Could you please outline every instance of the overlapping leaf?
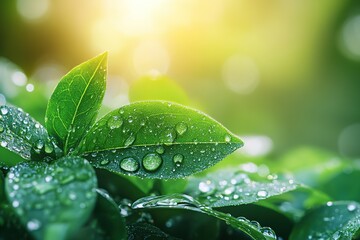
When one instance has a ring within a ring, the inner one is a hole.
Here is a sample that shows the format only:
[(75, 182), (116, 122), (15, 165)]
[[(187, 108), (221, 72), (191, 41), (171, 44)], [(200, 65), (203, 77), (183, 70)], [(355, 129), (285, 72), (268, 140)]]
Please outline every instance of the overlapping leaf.
[(108, 114), (91, 128), (80, 144), (79, 153), (89, 160), (94, 166), (107, 169), (114, 172), (151, 178), (180, 178), (202, 170), (211, 166), (242, 145), (241, 140), (231, 133), (220, 124), (206, 115), (195, 110), (172, 103), (157, 101), (139, 102), (125, 106)]
[(18, 154), (25, 159), (39, 160), (45, 157), (55, 158), (56, 152), (60, 151), (50, 138), (45, 128), (21, 109), (9, 106), (0, 106), (0, 146), (6, 148), (9, 150)]
[(328, 202), (327, 204), (311, 211), (296, 225), (290, 237), (291, 240), (314, 239), (352, 239), (360, 229), (360, 204), (356, 202)]
[(9, 201), (22, 222), (33, 235), (37, 239), (65, 239), (86, 221), (92, 210), (95, 203), (97, 182), (94, 170), (86, 160), (78, 157), (65, 157), (60, 159), (53, 164), (49, 165), (45, 163), (31, 162), (24, 162), (10, 169), (6, 179), (6, 191)]
[(61, 79), (50, 99), (48, 105), (45, 118), (46, 126), (50, 134), (56, 138), (59, 144), (63, 149), (66, 154), (74, 148), (75, 148), (85, 133), (91, 126), (95, 122), (105, 91), (107, 64), (107, 53), (104, 53), (76, 67)]
[(188, 195), (178, 194), (172, 194), (170, 195), (145, 197), (140, 199), (133, 203), (132, 207), (133, 209), (160, 208), (171, 208), (184, 209), (189, 210), (196, 211), (215, 217), (224, 221), (229, 225), (245, 233), (254, 239), (261, 240), (265, 240), (276, 239), (276, 235), (270, 228), (266, 227), (262, 227), (256, 222), (252, 222), (242, 217), (236, 218), (222, 212), (216, 211), (211, 208), (207, 206), (202, 204)]

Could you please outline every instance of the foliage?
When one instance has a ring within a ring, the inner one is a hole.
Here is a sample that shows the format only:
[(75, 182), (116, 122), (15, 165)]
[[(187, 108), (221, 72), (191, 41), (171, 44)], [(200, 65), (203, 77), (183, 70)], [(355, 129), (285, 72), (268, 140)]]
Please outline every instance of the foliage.
[[(297, 163), (299, 156), (304, 156), (304, 151), (295, 152), (276, 162), (263, 161), (259, 167), (252, 162), (244, 164), (244, 158), (234, 154), (220, 164), (216, 164), (243, 145), (242, 141), (219, 123), (202, 112), (172, 102), (151, 100), (152, 96), (135, 92), (131, 93), (133, 99), (141, 100), (142, 96), (147, 100), (132, 103), (114, 110), (97, 120), (106, 87), (107, 54), (104, 53), (76, 67), (63, 77), (48, 102), (45, 119), (45, 127), (21, 109), (10, 105), (0, 106), (0, 145), (22, 158), (1, 157), (0, 188), (0, 239), (78, 239), (84, 237), (88, 239), (253, 239), (277, 239), (276, 234), (282, 238), (301, 239), (350, 239), (356, 236), (360, 226), (359, 207), (360, 194), (353, 189), (349, 194), (341, 195), (345, 184), (352, 178), (359, 178), (357, 163), (346, 160), (338, 160), (329, 166), (328, 159), (332, 154), (323, 154), (316, 150), (306, 149), (306, 160), (318, 159), (315, 168)], [(178, 103), (190, 101), (183, 92), (176, 94), (177, 86), (169, 84), (172, 94), (161, 91), (165, 100), (174, 95)], [(286, 166), (292, 173), (280, 173)], [(168, 83), (168, 79), (161, 76), (161, 81)], [(279, 173), (270, 175), (269, 169)], [(330, 202), (330, 200), (354, 200)], [(350, 199), (341, 199), (343, 195)]]

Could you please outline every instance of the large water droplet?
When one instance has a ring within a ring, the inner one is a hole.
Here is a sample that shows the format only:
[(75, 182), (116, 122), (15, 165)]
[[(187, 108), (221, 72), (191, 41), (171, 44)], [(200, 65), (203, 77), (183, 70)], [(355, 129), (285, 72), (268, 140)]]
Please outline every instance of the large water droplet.
[(139, 162), (133, 158), (129, 157), (127, 158), (123, 158), (125, 159), (121, 160), (120, 164), (120, 168), (124, 170), (124, 171), (133, 172), (137, 171), (139, 168)]
[(49, 154), (53, 152), (54, 150), (54, 145), (53, 147), (52, 143), (46, 143), (45, 146), (45, 152)]
[(117, 116), (113, 116), (108, 120), (107, 124), (110, 129), (115, 129), (121, 127), (123, 123), (123, 119)]
[(135, 139), (136, 139), (134, 135), (130, 135), (125, 141), (124, 143), (124, 147), (128, 147), (134, 143)]
[(185, 134), (184, 133), (186, 132), (188, 128), (187, 124), (183, 122), (178, 123), (175, 127), (176, 131), (179, 135)]
[(231, 136), (230, 135), (226, 135), (225, 138), (225, 142), (230, 142), (231, 140)]
[(38, 149), (42, 149), (44, 146), (44, 142), (40, 139), (35, 143), (35, 147)]
[(177, 135), (175, 131), (171, 128), (168, 128), (164, 130), (161, 136), (161, 142), (165, 143), (165, 144), (169, 143), (173, 143), (174, 142)]
[(199, 183), (198, 187), (200, 191), (201, 192), (207, 194), (208, 194), (212, 193), (215, 189), (215, 184), (212, 182), (208, 180), (209, 181), (201, 182)]
[(163, 146), (159, 146), (156, 148), (156, 152), (159, 154), (163, 154), (165, 150)]
[(182, 164), (184, 157), (184, 156), (180, 154), (176, 154), (175, 156), (174, 154), (173, 161), (176, 166), (180, 166)]
[(5, 147), (9, 144), (5, 141), (1, 141), (0, 144), (2, 147)]
[(162, 159), (158, 154), (154, 153), (149, 153), (151, 154), (148, 154), (144, 157), (142, 162), (145, 169), (149, 171), (154, 171), (158, 169), (162, 163)]

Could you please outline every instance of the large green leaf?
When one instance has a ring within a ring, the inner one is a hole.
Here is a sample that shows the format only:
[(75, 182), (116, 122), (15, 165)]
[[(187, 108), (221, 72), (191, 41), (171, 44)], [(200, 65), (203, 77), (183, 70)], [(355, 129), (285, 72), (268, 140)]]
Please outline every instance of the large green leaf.
[(291, 240), (316, 239), (352, 239), (356, 234), (360, 228), (360, 204), (356, 202), (328, 202), (327, 204), (311, 211), (295, 226), (290, 237)]
[(147, 239), (152, 240), (150, 239), (156, 240), (178, 240), (178, 238), (173, 237), (163, 232), (158, 228), (150, 224), (146, 223), (140, 223), (142, 222), (138, 223), (132, 224), (128, 226), (128, 232), (129, 238), (127, 239), (136, 240), (140, 240)]
[(291, 179), (281, 179), (276, 175), (270, 175), (262, 177), (239, 170), (233, 169), (226, 169), (212, 173), (211, 173), (204, 177), (190, 179), (187, 191), (188, 194), (196, 198), (201, 202), (212, 207), (217, 207), (232, 206), (251, 203), (255, 202), (288, 192), (297, 189), (300, 185), (296, 183)]
[(146, 101), (131, 104), (111, 112), (104, 117), (91, 128), (80, 144), (79, 153), (89, 160), (95, 167), (107, 169), (114, 172), (150, 178), (180, 178), (205, 169), (213, 165), (230, 153), (243, 145), (242, 141), (232, 134), (220, 124), (208, 116), (198, 111), (173, 103), (158, 101)]
[[(60, 151), (50, 138), (45, 128), (21, 109), (9, 106), (0, 106), (0, 145), (9, 150), (16, 153), (25, 159), (39, 160), (45, 157), (55, 158), (56, 152)], [(6, 163), (11, 163), (11, 161), (7, 161)]]
[(261, 240), (276, 239), (276, 235), (270, 228), (266, 227), (262, 227), (256, 222), (250, 221), (242, 217), (236, 218), (231, 216), (231, 215), (216, 211), (211, 208), (207, 206), (202, 204), (196, 200), (189, 196), (181, 194), (172, 194), (170, 195), (145, 197), (140, 199), (133, 203), (132, 207), (133, 209), (172, 208), (183, 209), (195, 211), (203, 213), (222, 220), (226, 222), (229, 225), (245, 233), (254, 239)]
[(49, 165), (45, 163), (31, 162), (24, 162), (10, 169), (6, 179), (6, 194), (15, 211), (22, 222), (33, 235), (37, 239), (63, 239), (67, 237), (85, 222), (92, 211), (96, 198), (96, 187), (97, 183), (94, 170), (87, 160), (77, 157), (65, 157), (58, 160), (53, 164)]
[(50, 135), (55, 137), (66, 154), (76, 147), (82, 137), (95, 121), (105, 92), (107, 65), (107, 52), (85, 62), (71, 70), (68, 74), (63, 77), (56, 88), (49, 101), (46, 113), (45, 123)]

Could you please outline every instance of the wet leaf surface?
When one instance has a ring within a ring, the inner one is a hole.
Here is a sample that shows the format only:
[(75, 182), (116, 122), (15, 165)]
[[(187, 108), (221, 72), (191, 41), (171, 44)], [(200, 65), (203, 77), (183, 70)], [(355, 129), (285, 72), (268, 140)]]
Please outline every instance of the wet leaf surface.
[(52, 160), (60, 150), (51, 139), (44, 127), (21, 109), (19, 108), (8, 106), (0, 106), (0, 146), (9, 150), (19, 155), (25, 159), (30, 159), (39, 161), (40, 159), (45, 158)]
[(314, 239), (320, 240), (321, 239), (352, 239), (360, 228), (360, 204), (356, 202), (328, 202), (327, 204), (318, 208), (312, 210), (306, 214), (298, 224), (294, 228), (290, 237), (291, 240)]
[(165, 208), (173, 208), (196, 211), (206, 214), (224, 221), (229, 225), (236, 229), (240, 230), (253, 238), (259, 240), (276, 239), (276, 235), (270, 228), (266, 227), (261, 227), (259, 223), (255, 221), (250, 221), (243, 217), (236, 218), (231, 216), (231, 215), (216, 211), (211, 208), (207, 206), (202, 204), (188, 195), (178, 194), (172, 194), (170, 195), (145, 197), (138, 200), (133, 203), (132, 208), (135, 209), (142, 209)]
[(101, 119), (90, 130), (81, 142), (78, 152), (87, 159), (96, 167), (119, 173), (149, 178), (180, 178), (205, 169), (213, 165), (235, 150), (243, 145), (242, 141), (217, 122), (201, 112), (173, 103), (157, 101), (147, 101), (134, 103), (113, 111)]
[(150, 224), (146, 223), (134, 223), (136, 224), (129, 225), (128, 228), (128, 239), (131, 240), (142, 240), (147, 239), (152, 240), (150, 239), (163, 240), (180, 240), (177, 238), (175, 238), (163, 232), (158, 228)]
[(269, 175), (262, 177), (239, 170), (227, 169), (208, 174), (204, 177), (194, 178), (190, 178), (188, 187), (186, 192), (197, 199), (202, 203), (212, 207), (236, 206), (237, 205), (252, 203), (278, 195), (297, 189), (300, 185), (295, 183), (292, 179), (279, 179), (277, 175)]
[[(10, 169), (6, 179), (6, 193), (9, 201), (22, 222), (28, 230), (37, 239), (51, 239), (51, 237), (58, 239), (66, 238), (86, 221), (94, 206), (96, 198), (96, 187), (97, 183), (95, 173), (91, 165), (84, 159), (77, 157), (65, 157), (58, 160), (53, 164), (49, 165), (45, 163), (28, 162), (22, 163)], [(62, 237), (56, 236), (61, 233)]]
[(55, 137), (66, 154), (75, 148), (85, 133), (95, 121), (104, 95), (107, 67), (107, 53), (105, 53), (87, 61), (76, 67), (63, 77), (57, 86), (49, 101), (46, 113), (45, 122), (50, 135)]

